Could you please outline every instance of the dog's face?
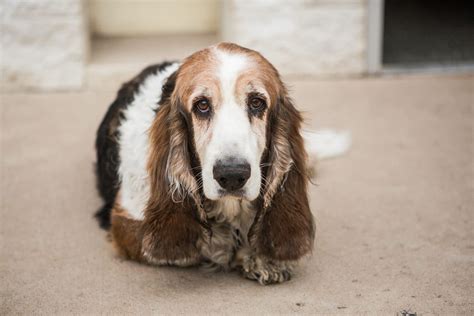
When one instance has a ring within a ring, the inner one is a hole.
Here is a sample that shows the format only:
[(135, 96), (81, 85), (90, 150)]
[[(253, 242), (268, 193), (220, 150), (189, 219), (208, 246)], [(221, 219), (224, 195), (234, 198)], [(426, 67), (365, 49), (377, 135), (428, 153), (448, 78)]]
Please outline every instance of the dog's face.
[(262, 156), (267, 144), (267, 128), (269, 121), (269, 111), (276, 104), (279, 78), (274, 68), (258, 53), (230, 44), (221, 44), (195, 54), (185, 60), (178, 73), (173, 98), (180, 104), (181, 110), (187, 118), (197, 157), (200, 163), (203, 193), (209, 200), (216, 200), (226, 197), (242, 198), (251, 201), (259, 196), (262, 182), (261, 167)]
[[(142, 251), (162, 254), (167, 249), (173, 249), (173, 256), (180, 258), (184, 253), (186, 260), (194, 260), (198, 240), (210, 242), (212, 227), (207, 219), (213, 218), (232, 222), (238, 212), (256, 211), (254, 220), (249, 218), (248, 239), (258, 254), (276, 261), (294, 261), (310, 251), (314, 234), (313, 223), (307, 196), (306, 154), (300, 131), (302, 117), (293, 104), (275, 68), (257, 52), (229, 43), (222, 43), (196, 53), (185, 59), (177, 71), (169, 77), (163, 88), (160, 106), (149, 130), (149, 145), (148, 170), (150, 185), (150, 194), (145, 211)], [(255, 201), (244, 206), (233, 199)], [(219, 200), (223, 203), (213, 203), (208, 200)], [(187, 244), (189, 249), (180, 249)]]

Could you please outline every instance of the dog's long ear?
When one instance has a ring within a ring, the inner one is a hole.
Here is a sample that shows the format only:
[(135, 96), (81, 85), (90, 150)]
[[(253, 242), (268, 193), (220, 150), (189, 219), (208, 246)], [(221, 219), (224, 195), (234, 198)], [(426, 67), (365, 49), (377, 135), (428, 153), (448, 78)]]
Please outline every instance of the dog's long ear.
[(262, 207), (252, 228), (250, 239), (259, 254), (271, 259), (285, 261), (298, 259), (312, 250), (314, 235), (314, 224), (313, 217), (310, 211), (307, 193), (307, 187), (308, 179), (306, 165), (306, 154), (302, 137), (300, 133), (302, 118), (287, 95), (286, 88), (282, 85), (278, 102), (270, 114), (269, 121), (269, 149), (267, 157), (266, 183), (263, 193), (262, 202)]
[(150, 183), (150, 195), (145, 212), (145, 218), (142, 226), (143, 230), (142, 252), (144, 259), (151, 263), (186, 265), (197, 262), (200, 257), (197, 244), (199, 238), (203, 232), (203, 212), (200, 199), (197, 191), (197, 183), (191, 171), (189, 152), (189, 136), (185, 120), (179, 109), (179, 104), (170, 96), (174, 86), (174, 77), (172, 75), (165, 86), (159, 110), (149, 131), (150, 147), (148, 162), (148, 168)]
[(170, 196), (174, 202), (182, 202), (184, 198), (193, 188), (195, 184), (195, 180), (190, 173), (190, 164), (188, 144), (188, 132), (178, 109), (179, 105), (173, 102), (172, 94), (175, 88), (176, 78), (176, 72), (168, 78), (166, 83), (163, 87), (162, 96), (157, 114), (149, 131), (150, 146), (148, 160), (148, 166), (151, 191), (149, 205), (155, 200), (160, 201)]
[[(163, 195), (168, 196), (176, 203), (180, 203), (189, 197), (197, 204), (198, 208), (202, 205), (201, 200), (196, 179), (192, 171), (191, 159), (192, 145), (191, 133), (185, 117), (181, 110), (182, 108), (179, 98), (174, 93), (176, 83), (177, 71), (167, 81), (163, 88), (163, 93), (161, 101), (161, 107), (150, 131), (151, 146), (148, 166), (150, 173), (152, 192), (159, 192)], [(164, 179), (166, 183), (163, 186)], [(161, 200), (162, 196), (158, 199)]]
[(170, 99), (171, 106), (168, 120), (169, 122), (169, 154), (166, 160), (166, 176), (169, 182), (170, 188), (170, 193), (172, 198), (176, 203), (184, 200), (186, 195), (190, 195), (199, 206), (201, 204), (197, 182), (192, 170), (199, 166), (192, 166), (191, 159), (192, 144), (190, 127), (186, 122), (186, 118), (182, 113), (179, 99), (173, 96)]

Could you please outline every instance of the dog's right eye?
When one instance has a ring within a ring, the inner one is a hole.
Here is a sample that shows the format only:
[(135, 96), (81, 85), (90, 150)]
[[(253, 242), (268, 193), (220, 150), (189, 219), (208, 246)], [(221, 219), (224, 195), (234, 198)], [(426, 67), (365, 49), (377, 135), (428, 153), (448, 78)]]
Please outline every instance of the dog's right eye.
[(210, 110), (210, 103), (208, 99), (206, 98), (200, 98), (193, 103), (193, 107), (198, 111), (203, 114), (207, 114)]

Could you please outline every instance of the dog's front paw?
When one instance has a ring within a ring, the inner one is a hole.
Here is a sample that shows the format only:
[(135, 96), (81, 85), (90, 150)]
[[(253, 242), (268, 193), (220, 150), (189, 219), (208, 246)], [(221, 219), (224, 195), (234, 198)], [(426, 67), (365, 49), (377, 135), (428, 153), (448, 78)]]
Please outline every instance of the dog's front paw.
[(242, 263), (242, 273), (246, 278), (258, 281), (260, 284), (265, 285), (284, 282), (290, 280), (292, 272), (294, 266), (292, 263), (284, 262), (273, 261), (268, 259), (262, 258), (255, 256), (248, 256)]

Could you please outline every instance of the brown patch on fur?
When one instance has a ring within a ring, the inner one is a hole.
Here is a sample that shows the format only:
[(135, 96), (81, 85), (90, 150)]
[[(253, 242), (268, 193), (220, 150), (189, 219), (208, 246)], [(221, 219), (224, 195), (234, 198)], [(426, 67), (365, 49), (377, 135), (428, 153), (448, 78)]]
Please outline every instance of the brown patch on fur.
[(300, 258), (311, 251), (314, 238), (314, 221), (309, 206), (307, 191), (308, 178), (306, 164), (307, 159), (303, 140), (299, 130), (302, 120), (300, 113), (296, 110), (291, 101), (287, 96), (286, 90), (282, 83), (281, 90), (284, 94), (279, 97), (279, 104), (270, 112), (269, 133), (269, 151), (266, 156), (270, 167), (264, 169), (267, 181), (261, 203), (261, 208), (250, 232), (249, 237), (258, 254), (271, 259), (283, 261), (296, 260)]
[(198, 85), (211, 89), (215, 93), (214, 98), (219, 98), (218, 91), (219, 93), (218, 82), (215, 77), (216, 61), (215, 57), (211, 52), (210, 48), (205, 49), (197, 52), (185, 59), (179, 70), (176, 80), (176, 88), (172, 96), (172, 102), (175, 104), (182, 104), (186, 106), (187, 111), (192, 110), (189, 108), (190, 102), (190, 96)]
[(240, 75), (236, 82), (237, 86), (243, 86), (251, 82), (255, 83), (256, 82), (263, 86), (268, 93), (271, 99), (269, 104), (276, 104), (277, 100), (276, 98), (280, 93), (281, 82), (279, 77), (278, 72), (272, 64), (258, 52), (240, 46), (233, 43), (228, 43), (224, 42), (216, 45), (217, 49), (231, 53), (240, 54), (247, 56), (251, 62), (255, 63), (255, 67), (251, 67)]
[(111, 234), (113, 243), (119, 254), (120, 255), (125, 258), (134, 260), (141, 261), (141, 242), (142, 238), (141, 227), (142, 222), (131, 218), (126, 211), (115, 205), (111, 215)]
[(197, 264), (201, 259), (200, 249), (198, 245), (199, 239), (202, 234), (202, 228), (191, 213), (193, 208), (189, 203), (179, 204), (174, 204), (166, 203), (163, 209), (158, 210), (146, 218), (144, 224), (144, 236), (142, 244), (143, 250), (143, 255), (150, 263), (165, 264), (188, 265)]

